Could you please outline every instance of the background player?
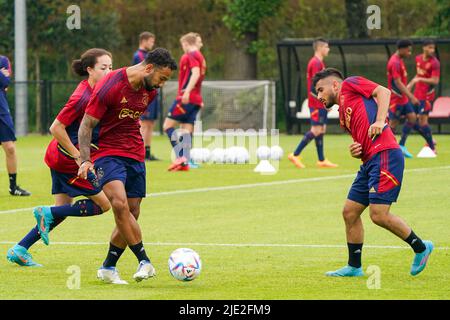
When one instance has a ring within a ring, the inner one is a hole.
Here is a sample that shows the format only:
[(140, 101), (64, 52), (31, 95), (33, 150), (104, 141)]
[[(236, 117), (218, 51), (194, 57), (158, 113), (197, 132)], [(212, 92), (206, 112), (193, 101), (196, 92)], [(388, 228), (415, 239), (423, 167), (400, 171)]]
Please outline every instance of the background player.
[(10, 79), (12, 72), (11, 65), (7, 57), (0, 55), (0, 142), (5, 153), (7, 170), (9, 178), (9, 194), (15, 196), (30, 196), (31, 193), (19, 187), (16, 182), (17, 178), (17, 159), (15, 143), (16, 139), (13, 121), (10, 113), (6, 95), (7, 90), (11, 80)]
[[(160, 109), (159, 90), (158, 95), (154, 100), (150, 102), (147, 109), (143, 114), (140, 119), (141, 127), (141, 133), (144, 140), (145, 152), (145, 159), (151, 161), (160, 160), (151, 153), (151, 144), (155, 121), (157, 120)], [(132, 66), (140, 63), (144, 60), (147, 53), (152, 50), (155, 43), (156, 38), (154, 34), (150, 32), (146, 31), (139, 34), (139, 46), (138, 50), (134, 53), (133, 57)]]
[[(184, 171), (199, 167), (190, 158), (189, 154), (192, 144), (192, 137), (196, 117), (203, 104), (203, 100), (201, 94), (201, 86), (205, 76), (206, 70), (206, 62), (200, 50), (203, 45), (200, 35), (192, 32), (181, 36), (180, 41), (184, 53), (180, 60), (179, 65), (178, 91), (176, 100), (174, 101), (164, 122), (164, 130), (168, 136), (177, 158), (169, 167), (169, 171)], [(175, 128), (179, 125), (181, 130), (176, 131)]]
[(429, 114), (432, 109), (432, 104), (435, 98), (435, 86), (439, 84), (440, 70), (440, 61), (434, 56), (435, 50), (435, 43), (431, 40), (425, 40), (422, 47), (423, 53), (416, 56), (415, 60), (416, 62), (416, 75), (407, 86), (410, 91), (415, 84), (414, 96), (418, 99), (420, 103), (416, 110), (420, 129), (430, 148), (435, 152), (435, 144), (432, 137), (432, 133), (428, 121)]
[(422, 135), (423, 135), (417, 123), (417, 116), (414, 107), (418, 107), (420, 103), (418, 100), (407, 87), (407, 71), (404, 63), (404, 59), (410, 57), (412, 50), (412, 41), (405, 39), (397, 41), (397, 50), (390, 58), (387, 65), (388, 87), (391, 91), (391, 97), (389, 111), (389, 124), (394, 133), (398, 124), (402, 117), (406, 118), (399, 144), (404, 156), (410, 158), (414, 157), (409, 153), (405, 145), (407, 137), (413, 128)]
[(324, 39), (320, 38), (313, 42), (314, 55), (310, 60), (307, 67), (307, 82), (308, 104), (310, 111), (311, 130), (306, 133), (294, 152), (288, 155), (288, 159), (298, 168), (305, 168), (305, 165), (302, 163), (300, 155), (302, 151), (313, 139), (315, 140), (318, 157), (317, 167), (337, 167), (337, 165), (330, 162), (329, 160), (325, 159), (323, 148), (323, 137), (326, 132), (327, 116), (328, 111), (317, 98), (315, 89), (312, 85), (312, 77), (318, 72), (325, 69), (324, 58), (328, 56), (330, 50), (328, 42)]
[[(111, 54), (103, 49), (93, 48), (82, 54), (81, 59), (74, 60), (72, 64), (73, 71), (80, 76), (88, 76), (88, 78), (80, 82), (66, 104), (59, 113), (50, 128), (53, 138), (46, 150), (45, 161), (51, 170), (52, 182), (52, 193), (55, 199), (55, 207), (38, 207), (34, 209), (35, 216), (38, 220), (36, 226), (17, 244), (8, 250), (7, 259), (22, 266), (41, 266), (33, 260), (28, 249), (42, 237), (45, 244), (49, 243), (48, 233), (68, 216), (76, 216), (81, 217), (97, 215), (109, 210), (110, 204), (104, 193), (86, 180), (77, 177), (80, 153), (77, 148), (78, 142), (78, 131), (81, 120), (95, 84), (111, 70), (112, 66)], [(82, 199), (72, 204), (73, 198), (81, 195), (86, 196), (91, 200)]]
[[(81, 163), (78, 174), (81, 178), (86, 179), (89, 171), (95, 171), (100, 185), (111, 203), (115, 218), (116, 226), (111, 236), (110, 245), (106, 259), (96, 275), (105, 282), (117, 283), (121, 284), (126, 282), (121, 280), (115, 267), (118, 260), (128, 245), (138, 260), (139, 264), (137, 271), (133, 277), (137, 282), (155, 275), (155, 270), (150, 261), (143, 246), (141, 230), (137, 222), (140, 212), (140, 205), (142, 198), (146, 196), (146, 173), (144, 161), (145, 151), (139, 128), (139, 118), (146, 109), (150, 101), (155, 98), (157, 93), (156, 89), (162, 87), (177, 67), (169, 52), (163, 48), (158, 48), (148, 53), (144, 61), (137, 65), (114, 70), (102, 79), (96, 86), (89, 102), (78, 133), (80, 149)], [(98, 138), (93, 140), (93, 131), (97, 124), (101, 125)], [(95, 143), (100, 148), (91, 156), (91, 143)]]
[(371, 220), (376, 224), (388, 230), (405, 241), (413, 248), (415, 255), (410, 273), (415, 276), (425, 268), (427, 260), (433, 249), (432, 241), (422, 241), (400, 217), (395, 216), (390, 213), (391, 204), (397, 200), (400, 191), (404, 167), (404, 158), (393, 133), (387, 124), (387, 115), (389, 108), (390, 90), (362, 77), (350, 77), (344, 80), (342, 75), (338, 70), (330, 68), (317, 73), (313, 80), (313, 84), (317, 91), (319, 99), (330, 109), (334, 104), (339, 104), (339, 114), (341, 126), (345, 128), (351, 135), (354, 141), (350, 146), (350, 152), (353, 157), (360, 158), (363, 162), (350, 190), (343, 210), (349, 254), (348, 265), (338, 270), (326, 273), (330, 276), (362, 276), (361, 256), (364, 236), (363, 224), (360, 216), (368, 206)]

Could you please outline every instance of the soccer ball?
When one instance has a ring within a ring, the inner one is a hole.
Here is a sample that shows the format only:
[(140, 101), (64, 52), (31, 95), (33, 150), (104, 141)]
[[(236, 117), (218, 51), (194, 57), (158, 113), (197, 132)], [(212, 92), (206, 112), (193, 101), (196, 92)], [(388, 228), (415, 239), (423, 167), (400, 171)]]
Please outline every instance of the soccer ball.
[(198, 148), (192, 148), (190, 151), (190, 158), (195, 162), (202, 162), (202, 149)]
[(270, 150), (270, 156), (271, 160), (279, 161), (283, 156), (283, 149), (279, 146), (272, 146)]
[(244, 147), (236, 147), (236, 163), (239, 164), (244, 164), (248, 162), (249, 160), (249, 154), (246, 148)]
[(191, 281), (195, 279), (200, 274), (202, 265), (199, 255), (193, 250), (188, 248), (179, 248), (172, 252), (170, 256), (168, 261), (169, 271), (172, 276), (176, 279), (182, 281)]
[(224, 149), (220, 148), (216, 148), (212, 150), (211, 154), (210, 161), (214, 163), (224, 163), (225, 159), (225, 153)]
[(267, 146), (260, 146), (257, 150), (257, 156), (259, 160), (268, 160), (270, 157), (271, 153), (271, 149)]
[(226, 149), (225, 150), (225, 162), (227, 163), (231, 163), (231, 164), (236, 162), (237, 151), (237, 147), (231, 147)]

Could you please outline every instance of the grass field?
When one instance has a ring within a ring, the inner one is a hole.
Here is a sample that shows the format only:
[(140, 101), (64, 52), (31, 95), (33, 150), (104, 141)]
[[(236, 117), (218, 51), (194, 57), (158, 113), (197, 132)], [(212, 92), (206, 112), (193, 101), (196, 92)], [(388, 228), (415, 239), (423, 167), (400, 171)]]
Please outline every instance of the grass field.
[[(424, 272), (416, 277), (408, 275), (413, 253), (403, 241), (370, 222), (367, 212), (364, 217), (366, 239), (363, 254), (363, 269), (375, 264), (381, 269), (380, 289), (369, 289), (370, 275), (357, 279), (327, 278), (323, 273), (343, 266), (348, 258), (341, 209), (360, 162), (350, 157), (347, 149), (350, 139), (347, 135), (325, 136), (325, 149), (327, 157), (341, 166), (336, 169), (317, 169), (315, 147), (312, 143), (303, 153), (307, 169), (298, 171), (284, 156), (278, 174), (266, 176), (253, 173), (254, 165), (205, 165), (200, 169), (187, 172), (170, 173), (166, 171), (169, 161), (169, 143), (165, 137), (156, 137), (152, 149), (163, 161), (147, 164), (147, 192), (153, 195), (143, 200), (140, 221), (147, 252), (156, 268), (158, 277), (141, 283), (131, 282), (137, 263), (135, 257), (127, 249), (118, 264), (122, 278), (130, 282), (129, 286), (113, 286), (98, 282), (95, 272), (105, 258), (110, 233), (114, 226), (112, 212), (90, 218), (70, 218), (50, 233), (51, 244), (47, 247), (40, 241), (30, 249), (34, 259), (43, 264), (43, 268), (25, 268), (9, 263), (6, 259), (7, 249), (22, 238), (35, 223), (31, 210), (20, 210), (43, 204), (52, 204), (50, 174), (42, 160), (49, 137), (31, 136), (19, 140), (17, 144), (20, 164), (18, 183), (34, 194), (29, 198), (12, 198), (7, 191), (7, 177), (4, 165), (4, 153), (0, 153), (0, 239), (0, 299), (300, 299), (450, 299), (450, 215), (450, 136), (437, 136), (439, 156), (435, 159), (407, 159), (403, 186), (398, 203), (393, 206), (392, 212), (403, 217), (421, 238), (433, 240), (436, 247)], [(169, 254), (178, 247), (189, 247), (200, 253), (204, 267), (199, 278), (189, 283), (178, 282), (169, 275), (167, 261)], [(70, 276), (66, 269), (74, 265), (81, 269), (81, 284), (78, 290), (68, 289), (67, 282)], [(285, 152), (294, 148), (300, 136), (281, 136), (280, 141)], [(419, 136), (411, 136), (408, 141), (409, 150), (416, 154), (424, 144)], [(225, 189), (201, 190), (195, 189), (234, 186)], [(179, 190), (192, 190), (188, 193), (173, 193)]]

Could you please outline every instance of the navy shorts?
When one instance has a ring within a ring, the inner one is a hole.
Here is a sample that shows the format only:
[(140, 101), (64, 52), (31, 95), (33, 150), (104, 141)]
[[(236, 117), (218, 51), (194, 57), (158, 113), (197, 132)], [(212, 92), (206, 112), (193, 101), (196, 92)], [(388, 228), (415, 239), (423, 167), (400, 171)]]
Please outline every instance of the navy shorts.
[(128, 199), (129, 198), (144, 198), (146, 195), (146, 172), (145, 163), (133, 159), (117, 156), (108, 156), (97, 159), (94, 164), (100, 188), (109, 182), (116, 180), (120, 181), (124, 184)]
[(402, 116), (404, 116), (410, 113), (415, 113), (416, 111), (412, 103), (408, 102), (408, 103), (401, 105), (394, 105), (390, 107), (389, 112), (389, 119), (392, 120), (400, 120)]
[(181, 104), (181, 102), (175, 101), (174, 102), (171, 107), (168, 114), (168, 118), (172, 119), (181, 123), (185, 123), (194, 124), (198, 113), (200, 109), (200, 105), (190, 104)]
[(146, 110), (142, 115), (140, 118), (142, 120), (148, 120), (153, 121), (158, 119), (159, 111), (160, 113), (160, 109), (159, 90), (158, 93), (151, 103), (148, 106)]
[(102, 190), (93, 186), (89, 181), (79, 178), (76, 174), (62, 173), (51, 169), (52, 185), (52, 194), (66, 194), (71, 197), (86, 196), (92, 196), (98, 194)]
[(311, 125), (314, 126), (320, 125), (322, 126), (327, 124), (328, 120), (327, 115), (328, 115), (328, 111), (326, 109), (310, 108), (310, 117)]
[(390, 204), (397, 201), (401, 186), (404, 168), (404, 157), (400, 148), (381, 151), (375, 155), (369, 160), (361, 166), (356, 178), (352, 185), (347, 198), (366, 206), (370, 204)]
[(420, 105), (418, 106), (414, 106), (414, 107), (416, 114), (421, 115), (428, 115), (432, 110), (432, 105), (431, 101), (427, 100), (418, 100), (420, 101)]
[(3, 114), (5, 115), (0, 115), (0, 144), (3, 142), (12, 141), (16, 141), (15, 131), (13, 121), (10, 115), (11, 114)]

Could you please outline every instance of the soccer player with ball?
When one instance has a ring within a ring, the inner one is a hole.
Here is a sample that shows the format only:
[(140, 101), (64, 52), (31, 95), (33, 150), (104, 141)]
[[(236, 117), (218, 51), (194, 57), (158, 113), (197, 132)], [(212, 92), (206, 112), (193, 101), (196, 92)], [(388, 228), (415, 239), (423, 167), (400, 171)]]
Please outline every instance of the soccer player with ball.
[(428, 259), (433, 249), (433, 242), (425, 240), (423, 242), (401, 218), (390, 213), (391, 204), (397, 200), (401, 188), (404, 166), (404, 157), (392, 131), (387, 122), (387, 116), (389, 108), (390, 90), (360, 76), (355, 76), (344, 79), (341, 73), (337, 69), (329, 68), (316, 74), (313, 79), (313, 84), (318, 94), (318, 98), (330, 109), (334, 104), (339, 104), (339, 114), (341, 126), (350, 133), (354, 141), (349, 147), (351, 156), (362, 160), (363, 163), (351, 187), (343, 210), (349, 255), (348, 265), (335, 271), (326, 272), (328, 276), (339, 276), (346, 277), (363, 276), (361, 258), (364, 236), (364, 232), (361, 215), (368, 206), (370, 217), (375, 224), (388, 230), (409, 244), (416, 253), (409, 273), (414, 276), (420, 273), (425, 267)]
[[(133, 277), (137, 282), (155, 276), (155, 270), (148, 257), (144, 248), (141, 230), (137, 220), (140, 213), (140, 205), (142, 198), (146, 196), (146, 173), (144, 161), (145, 155), (144, 143), (140, 131), (139, 119), (157, 93), (157, 89), (163, 86), (177, 66), (167, 49), (158, 48), (148, 53), (144, 61), (137, 65), (112, 71), (97, 84), (89, 102), (78, 133), (80, 152), (80, 168), (78, 174), (80, 178), (87, 179), (89, 171), (96, 172), (99, 183), (110, 202), (115, 217), (116, 227), (113, 231), (107, 257), (97, 274), (100, 279), (106, 282), (121, 284), (127, 283), (120, 279), (115, 265), (127, 246), (132, 250), (139, 263), (137, 271)], [(99, 150), (91, 156), (91, 145), (94, 129), (98, 124), (100, 129), (96, 138)]]

